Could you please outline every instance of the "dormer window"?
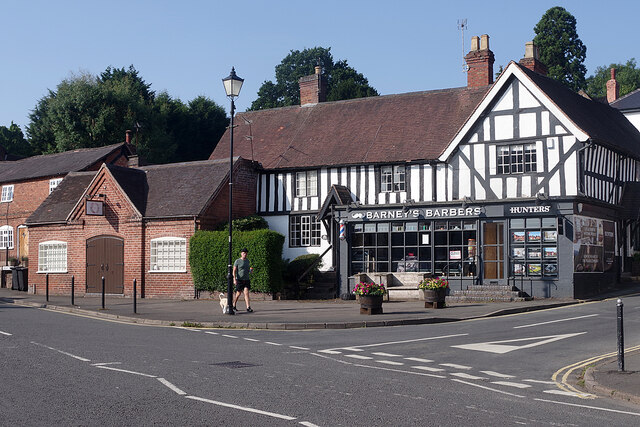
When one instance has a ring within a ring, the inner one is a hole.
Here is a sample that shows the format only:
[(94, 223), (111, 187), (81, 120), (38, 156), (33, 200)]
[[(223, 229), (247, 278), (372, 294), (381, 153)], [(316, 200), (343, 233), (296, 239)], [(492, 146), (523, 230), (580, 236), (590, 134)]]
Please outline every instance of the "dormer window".
[(523, 145), (500, 146), (497, 149), (497, 174), (514, 174), (536, 172), (537, 170), (537, 163), (536, 144), (525, 144)]
[(405, 177), (405, 170), (404, 166), (400, 165), (394, 166), (385, 166), (381, 167), (381, 192), (400, 192), (406, 190)]
[(311, 171), (297, 172), (296, 175), (296, 197), (306, 197), (317, 196), (318, 192), (317, 177), (317, 173), (316, 169)]

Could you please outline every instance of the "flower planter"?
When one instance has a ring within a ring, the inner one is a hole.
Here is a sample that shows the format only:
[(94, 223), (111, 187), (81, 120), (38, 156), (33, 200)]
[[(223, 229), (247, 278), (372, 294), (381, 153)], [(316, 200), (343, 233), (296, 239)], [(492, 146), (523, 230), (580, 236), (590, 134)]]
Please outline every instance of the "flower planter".
[(434, 308), (436, 309), (445, 307), (446, 288), (442, 288), (438, 289), (424, 289), (422, 290), (424, 297), (425, 304), (425, 308)]
[(383, 314), (382, 304), (383, 302), (383, 295), (369, 296), (362, 295), (359, 297), (360, 307), (360, 314), (372, 315), (377, 314)]

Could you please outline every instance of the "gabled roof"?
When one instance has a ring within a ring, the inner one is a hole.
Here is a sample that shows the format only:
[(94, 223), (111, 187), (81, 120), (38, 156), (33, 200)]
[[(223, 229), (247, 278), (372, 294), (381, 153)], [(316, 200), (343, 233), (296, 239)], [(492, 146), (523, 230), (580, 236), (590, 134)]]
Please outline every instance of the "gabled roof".
[(640, 89), (637, 89), (621, 97), (609, 104), (610, 106), (619, 110), (625, 111), (634, 110), (640, 110)]
[(79, 149), (66, 152), (35, 156), (13, 161), (6, 161), (0, 162), (0, 183), (19, 181), (29, 179), (51, 176), (64, 175), (70, 172), (75, 172), (84, 170), (96, 164), (99, 164), (111, 154), (119, 150), (126, 149), (129, 154), (130, 150), (126, 143), (120, 143), (102, 147)]
[[(485, 86), (478, 88), (459, 88), (373, 97), (239, 113), (236, 118), (234, 136), (234, 154), (260, 162), (265, 169), (301, 168), (323, 165), (329, 166), (364, 163), (399, 162), (435, 159), (440, 155), (490, 87)], [(229, 154), (229, 136), (228, 129), (217, 145), (210, 159), (221, 159)]]
[[(136, 209), (144, 218), (155, 218), (197, 216), (203, 213), (212, 198), (228, 179), (229, 166), (227, 160), (207, 160), (184, 163), (178, 163), (136, 168), (127, 168), (111, 165), (103, 165), (113, 177)], [(26, 224), (53, 223), (66, 221), (95, 177), (97, 172), (69, 173), (60, 184), (28, 219)], [(234, 168), (245, 159), (235, 158)]]
[(346, 186), (333, 184), (329, 191), (318, 214), (317, 213), (317, 218), (321, 219), (325, 218), (328, 214), (329, 208), (333, 205), (346, 205), (353, 202), (351, 192)]

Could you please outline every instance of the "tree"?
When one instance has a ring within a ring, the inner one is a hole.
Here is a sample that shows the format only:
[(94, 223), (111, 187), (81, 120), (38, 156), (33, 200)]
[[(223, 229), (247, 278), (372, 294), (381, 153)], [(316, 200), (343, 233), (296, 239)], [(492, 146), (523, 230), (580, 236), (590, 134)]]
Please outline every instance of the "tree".
[(540, 60), (548, 67), (548, 76), (563, 83), (574, 91), (578, 91), (584, 88), (585, 82), (586, 68), (584, 64), (586, 57), (586, 48), (578, 36), (576, 28), (576, 20), (574, 16), (563, 8), (558, 6), (546, 11), (534, 28), (535, 33), (534, 42), (538, 47), (540, 54)]
[(327, 78), (327, 100), (332, 101), (379, 95), (377, 91), (369, 85), (368, 80), (349, 65), (345, 59), (334, 62), (330, 48), (316, 47), (302, 50), (292, 50), (275, 68), (276, 82), (265, 81), (258, 91), (258, 97), (252, 104), (250, 110), (256, 110), (294, 105), (298, 105), (300, 101), (298, 79), (313, 73), (316, 65), (322, 65), (324, 74)]
[(639, 88), (640, 88), (640, 68), (637, 68), (635, 58), (631, 58), (624, 64), (619, 63), (606, 66), (597, 67), (594, 75), (588, 77), (586, 81), (586, 91), (592, 98), (601, 98), (606, 97), (607, 93), (606, 87), (606, 83), (610, 78), (610, 72), (611, 68), (616, 68), (616, 79), (619, 85), (619, 96), (625, 95)]
[[(12, 121), (10, 127), (0, 126), (0, 146), (3, 147), (6, 153), (22, 157), (27, 157), (32, 155), (33, 150), (26, 139), (25, 139), (22, 131), (19, 126)], [(0, 158), (0, 160), (4, 160), (4, 158)]]

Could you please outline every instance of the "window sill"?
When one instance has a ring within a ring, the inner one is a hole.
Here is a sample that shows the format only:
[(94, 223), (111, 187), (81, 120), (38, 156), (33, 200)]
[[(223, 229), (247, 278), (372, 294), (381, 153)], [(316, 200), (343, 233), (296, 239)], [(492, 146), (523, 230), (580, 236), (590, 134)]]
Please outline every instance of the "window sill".
[(68, 273), (68, 271), (67, 270), (61, 271), (41, 271), (39, 270), (35, 273), (40, 274), (53, 273), (57, 274), (61, 274)]
[(156, 274), (161, 273), (187, 273), (187, 272), (186, 268), (185, 270), (149, 270), (148, 273), (152, 273)]

